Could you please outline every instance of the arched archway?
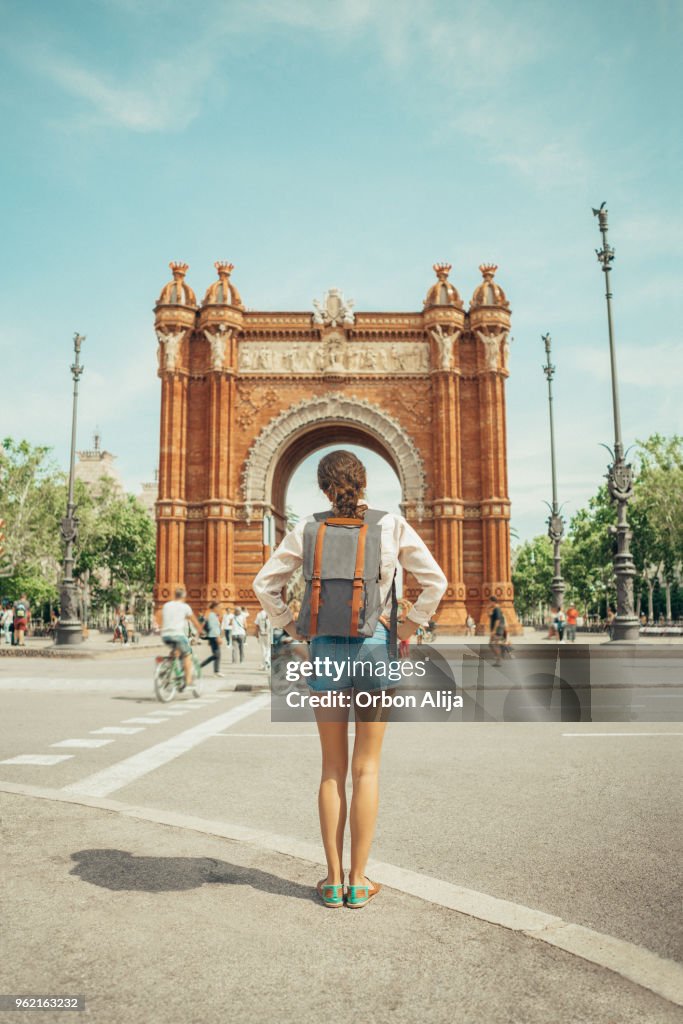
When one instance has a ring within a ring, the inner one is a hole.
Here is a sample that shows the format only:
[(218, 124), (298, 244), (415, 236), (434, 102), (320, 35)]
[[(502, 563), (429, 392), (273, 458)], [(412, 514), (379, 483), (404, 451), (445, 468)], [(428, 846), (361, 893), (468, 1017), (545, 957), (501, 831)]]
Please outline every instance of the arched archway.
[(396, 472), (401, 483), (404, 511), (420, 520), (425, 513), (426, 490), (426, 474), (422, 458), (408, 433), (394, 417), (373, 403), (339, 393), (332, 393), (298, 403), (276, 416), (263, 428), (250, 447), (243, 472), (242, 485), (247, 520), (267, 512), (275, 515), (281, 530), (284, 516), (284, 499), (287, 482), (301, 461), (312, 452), (326, 445), (359, 444), (383, 455)]

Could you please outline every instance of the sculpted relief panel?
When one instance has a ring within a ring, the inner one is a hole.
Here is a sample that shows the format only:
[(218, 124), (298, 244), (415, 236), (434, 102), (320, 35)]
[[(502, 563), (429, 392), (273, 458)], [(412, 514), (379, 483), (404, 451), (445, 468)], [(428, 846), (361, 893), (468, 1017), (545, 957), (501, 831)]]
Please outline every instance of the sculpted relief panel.
[(425, 344), (403, 341), (387, 343), (353, 343), (345, 339), (343, 335), (330, 335), (321, 343), (294, 341), (241, 341), (238, 350), (238, 371), (246, 373), (355, 373), (421, 373), (429, 370), (429, 347)]

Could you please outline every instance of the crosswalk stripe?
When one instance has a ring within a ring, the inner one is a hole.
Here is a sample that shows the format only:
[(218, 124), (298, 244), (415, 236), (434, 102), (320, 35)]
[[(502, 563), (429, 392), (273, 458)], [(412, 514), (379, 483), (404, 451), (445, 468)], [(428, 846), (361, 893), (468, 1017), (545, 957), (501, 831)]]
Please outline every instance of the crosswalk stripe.
[(113, 739), (68, 739), (56, 742), (49, 745), (52, 747), (91, 748), (98, 748), (113, 742)]
[(60, 755), (42, 755), (24, 754), (0, 761), (0, 764), (31, 765), (40, 765), (45, 766), (54, 765), (60, 762), (75, 756), (70, 754)]
[(104, 727), (90, 731), (91, 734), (96, 735), (112, 734), (113, 735), (131, 735), (139, 732), (144, 731), (143, 727), (131, 727), (112, 726), (108, 727)]
[(92, 775), (64, 787), (64, 792), (75, 794), (102, 797), (130, 784), (150, 772), (189, 751), (209, 737), (235, 723), (263, 709), (269, 704), (271, 694), (264, 694), (249, 700), (228, 711), (202, 722), (167, 740), (150, 747)]

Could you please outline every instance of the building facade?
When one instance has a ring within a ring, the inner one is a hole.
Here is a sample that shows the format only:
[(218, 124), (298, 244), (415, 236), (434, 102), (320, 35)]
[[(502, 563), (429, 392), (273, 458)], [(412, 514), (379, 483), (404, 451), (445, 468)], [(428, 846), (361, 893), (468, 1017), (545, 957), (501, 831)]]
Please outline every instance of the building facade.
[[(306, 456), (327, 445), (360, 444), (381, 454), (395, 470), (402, 486), (402, 512), (426, 541), (448, 578), (448, 588), (436, 617), (443, 631), (463, 633), (468, 611), (485, 630), (491, 593), (499, 598), (512, 633), (519, 629), (512, 604), (506, 442), (505, 382), (508, 375), (510, 306), (490, 264), (480, 266), (482, 277), (467, 311), (455, 286), (449, 280), (450, 264), (438, 264), (421, 313), (356, 312), (338, 289), (330, 289), (310, 312), (247, 311), (231, 279), (233, 264), (217, 262), (218, 279), (208, 289), (200, 305), (186, 280), (187, 264), (172, 263), (173, 280), (163, 288), (155, 309), (161, 400), (156, 603), (169, 599), (178, 583), (186, 585), (191, 603), (215, 600), (256, 608), (252, 579), (285, 532), (285, 496), (292, 473)], [(406, 573), (404, 595), (417, 596), (416, 582)]]

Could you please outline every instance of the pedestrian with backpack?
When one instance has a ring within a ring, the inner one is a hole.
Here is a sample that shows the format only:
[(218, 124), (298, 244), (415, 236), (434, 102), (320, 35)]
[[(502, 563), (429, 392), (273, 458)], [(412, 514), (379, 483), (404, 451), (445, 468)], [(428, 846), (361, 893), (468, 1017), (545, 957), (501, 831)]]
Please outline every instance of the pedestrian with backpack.
[[(285, 629), (296, 641), (310, 640), (310, 660), (324, 659), (350, 666), (339, 680), (332, 674), (307, 679), (312, 692), (371, 690), (378, 692), (396, 684), (387, 683), (386, 675), (368, 680), (364, 673), (359, 680), (354, 673), (354, 666), (397, 658), (397, 641), (408, 641), (420, 624), (431, 619), (447, 586), (446, 578), (421, 538), (402, 516), (370, 509), (362, 500), (366, 486), (366, 469), (352, 452), (336, 450), (323, 457), (318, 466), (318, 484), (332, 508), (301, 519), (287, 535), (256, 577), (252, 586), (273, 627)], [(349, 702), (331, 715), (327, 709), (315, 708), (322, 753), (322, 769), (318, 800), (321, 832), (328, 872), (315, 888), (326, 907), (361, 908), (377, 895), (381, 887), (367, 878), (365, 872), (377, 818), (381, 749), (388, 718), (387, 711), (356, 708), (355, 736), (351, 762), (353, 792), (349, 815), (351, 838), (350, 868), (346, 890), (344, 884), (343, 849), (347, 812), (348, 736)], [(398, 564), (413, 575), (423, 591), (398, 626), (395, 578)], [(299, 565), (304, 573), (305, 591), (297, 620), (282, 598), (282, 590)]]
[(16, 646), (25, 646), (25, 635), (30, 619), (30, 608), (26, 594), (21, 594), (20, 598), (14, 603), (14, 614), (13, 618), (14, 632), (14, 642)]

